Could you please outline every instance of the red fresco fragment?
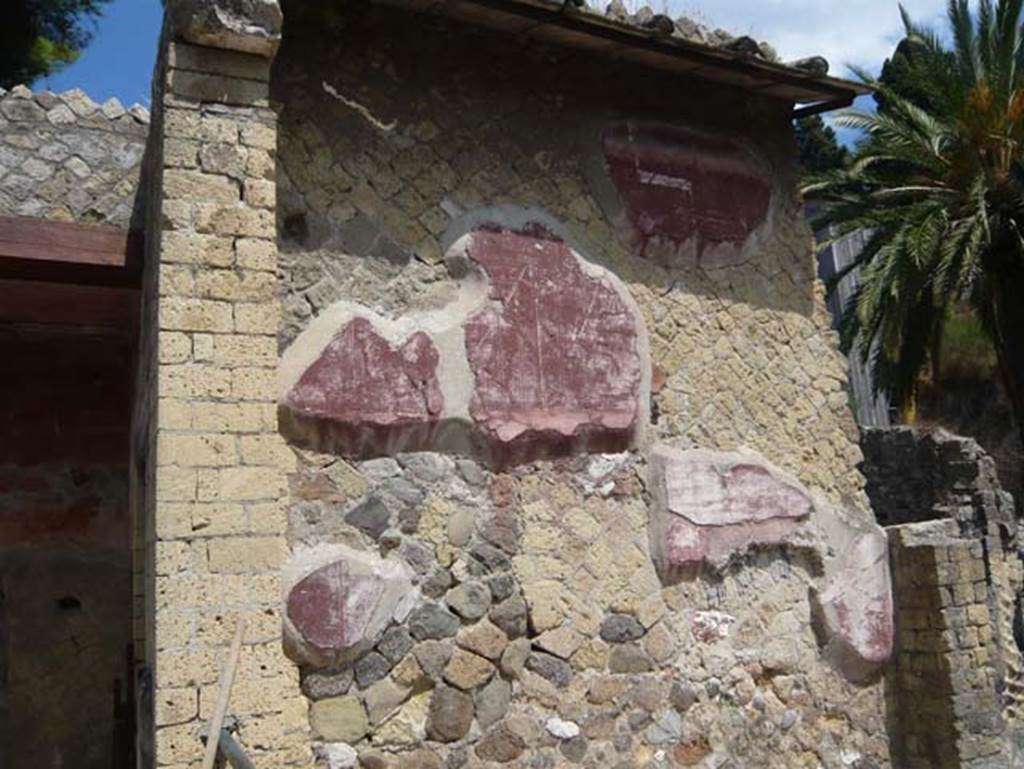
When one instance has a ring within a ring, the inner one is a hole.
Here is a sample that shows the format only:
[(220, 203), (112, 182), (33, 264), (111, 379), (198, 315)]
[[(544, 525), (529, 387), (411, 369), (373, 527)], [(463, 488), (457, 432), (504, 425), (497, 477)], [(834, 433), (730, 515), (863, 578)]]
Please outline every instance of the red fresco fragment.
[(565, 242), (536, 225), (528, 231), (482, 230), (473, 234), (468, 254), (490, 277), (490, 297), (497, 302), (470, 318), (465, 327), (466, 349), (476, 385), (470, 405), (470, 414), (489, 440), (502, 445), (540, 443), (555, 445), (562, 439), (589, 437), (619, 440), (631, 434), (637, 421), (641, 375), (637, 321), (631, 309), (611, 285), (584, 272)]
[(603, 134), (603, 149), (609, 174), (622, 197), (628, 217), (644, 241), (657, 236), (679, 244), (698, 238), (698, 251), (708, 244), (742, 243), (766, 220), (771, 196), (771, 180), (767, 172), (752, 154), (735, 141), (694, 132), (683, 128), (655, 123), (623, 122), (610, 126)]
[(342, 423), (383, 427), (436, 420), (443, 409), (443, 399), (437, 379), (438, 353), (429, 337), (423, 332), (414, 333), (397, 351), (375, 331), (368, 319), (356, 318), (346, 325), (332, 340), (320, 356), (305, 372), (287, 396), (288, 406), (299, 415)]
[(289, 620), (307, 643), (326, 651), (343, 650), (363, 641), (370, 617), (384, 589), (383, 581), (372, 576), (352, 574), (344, 561), (337, 561), (324, 566), (303, 579), (289, 592), (286, 609)]

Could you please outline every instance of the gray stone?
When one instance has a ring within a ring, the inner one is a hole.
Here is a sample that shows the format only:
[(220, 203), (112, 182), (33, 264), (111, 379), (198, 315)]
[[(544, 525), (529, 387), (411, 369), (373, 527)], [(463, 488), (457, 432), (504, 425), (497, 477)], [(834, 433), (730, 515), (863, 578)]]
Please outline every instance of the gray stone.
[(371, 496), (361, 503), (345, 516), (346, 522), (364, 531), (376, 540), (389, 526), (390, 512), (382, 500), (375, 496)]
[(428, 574), (436, 564), (435, 553), (433, 547), (424, 543), (414, 540), (407, 540), (402, 543), (399, 551), (402, 556), (409, 564), (417, 574), (424, 575)]
[(516, 583), (511, 575), (496, 575), (488, 579), (487, 583), (492, 595), (492, 599), (496, 602), (500, 602), (511, 596), (515, 589)]
[(669, 695), (669, 700), (675, 709), (681, 713), (685, 714), (698, 700), (698, 693), (691, 687), (677, 682), (672, 685)]
[(432, 452), (415, 452), (417, 453), (400, 454), (397, 458), (400, 464), (414, 476), (421, 481), (428, 483), (434, 483), (440, 480), (453, 471), (454, 463), (448, 456)]
[(499, 677), (494, 677), (487, 685), (477, 691), (474, 698), (475, 702), (477, 720), (481, 727), (485, 729), (502, 719), (508, 711), (511, 699), (512, 687), (508, 682)]
[(370, 652), (359, 659), (355, 664), (354, 668), (356, 681), (360, 689), (364, 689), (385, 677), (391, 669), (392, 665), (388, 659), (378, 652)]
[(526, 661), (526, 668), (544, 678), (559, 688), (567, 688), (572, 678), (572, 668), (567, 662), (547, 653), (535, 651), (530, 653)]
[(422, 503), (426, 497), (426, 493), (423, 489), (402, 477), (390, 479), (382, 489), (407, 505), (418, 505)]
[(454, 582), (451, 572), (447, 569), (440, 568), (433, 571), (430, 575), (421, 585), (421, 591), (426, 597), (434, 599), (444, 596), (452, 586)]
[(460, 625), (458, 618), (444, 608), (436, 604), (426, 604), (413, 611), (408, 620), (407, 625), (412, 636), (419, 641), (427, 639), (440, 639), (452, 637), (458, 632)]
[(581, 762), (586, 754), (588, 745), (585, 737), (579, 735), (571, 739), (562, 741), (558, 747), (563, 756), (571, 763), (577, 764)]
[(610, 643), (621, 643), (640, 639), (644, 635), (645, 631), (643, 627), (635, 617), (625, 614), (609, 614), (601, 624), (600, 635), (603, 640)]
[(486, 474), (478, 463), (471, 460), (464, 459), (456, 460), (456, 466), (460, 475), (470, 486), (479, 487), (485, 485), (487, 479)]
[(680, 739), (682, 728), (682, 717), (675, 709), (664, 712), (647, 731), (647, 741), (654, 745), (663, 745), (676, 742)]
[(172, 29), (177, 36), (196, 45), (233, 50), (270, 57), (275, 54), (280, 43), (283, 17), (277, 0), (177, 0), (169, 5), (167, 11), (171, 20)]
[(515, 555), (518, 551), (518, 546), (520, 535), (520, 524), (512, 509), (501, 509), (481, 525), (481, 536), (490, 543), (508, 555)]
[(613, 673), (635, 674), (649, 672), (654, 668), (651, 661), (640, 647), (632, 644), (616, 644), (611, 649), (609, 657), (609, 670)]
[(783, 731), (787, 731), (794, 727), (798, 720), (798, 713), (793, 710), (786, 710), (781, 720), (780, 727)]
[(470, 553), (471, 557), (482, 567), (483, 572), (494, 571), (505, 571), (509, 569), (511, 564), (507, 555), (498, 548), (487, 543), (478, 543), (471, 548)]
[(336, 671), (314, 670), (303, 670), (301, 677), (301, 687), (304, 694), (311, 700), (317, 700), (340, 696), (346, 694), (350, 689), (354, 679), (354, 672), (350, 667)]
[(524, 636), (527, 631), (527, 607), (525, 601), (520, 595), (516, 594), (491, 609), (489, 616), (490, 620), (505, 632), (508, 637), (513, 639)]
[(436, 688), (431, 698), (426, 725), (426, 734), (429, 739), (445, 743), (461, 740), (468, 733), (474, 717), (474, 704), (471, 696), (452, 687), (441, 685)]
[(376, 649), (395, 665), (413, 649), (414, 641), (406, 628), (401, 626), (392, 626), (383, 636)]
[(453, 645), (449, 642), (434, 640), (428, 640), (416, 645), (413, 649), (413, 654), (425, 673), (432, 678), (437, 679), (442, 677), (444, 669), (453, 653)]
[(450, 609), (465, 619), (474, 620), (484, 617), (491, 605), (490, 591), (483, 585), (477, 582), (466, 582), (449, 591), (445, 600)]

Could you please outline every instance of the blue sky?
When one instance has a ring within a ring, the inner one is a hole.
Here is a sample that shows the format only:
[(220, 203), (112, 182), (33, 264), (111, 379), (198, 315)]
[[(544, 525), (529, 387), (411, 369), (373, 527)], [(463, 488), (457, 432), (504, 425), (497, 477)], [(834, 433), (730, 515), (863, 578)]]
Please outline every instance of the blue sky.
[[(820, 53), (833, 63), (833, 74), (846, 75), (845, 65), (851, 63), (876, 69), (899, 41), (901, 29), (896, 0), (627, 0), (627, 4), (634, 7), (649, 1), (656, 10), (688, 15), (710, 26), (720, 26), (736, 34), (747, 34), (772, 43), (787, 60)], [(162, 15), (160, 0), (112, 0), (98, 24), (95, 40), (76, 63), (54, 76), (37, 82), (34, 87), (61, 91), (80, 86), (99, 102), (114, 95), (128, 105), (135, 102), (149, 105), (151, 76)], [(946, 4), (945, 0), (902, 0), (914, 18), (938, 23)]]
[(112, 96), (118, 97), (127, 107), (136, 102), (146, 106), (150, 105), (150, 85), (162, 18), (161, 0), (113, 0), (105, 9), (104, 15), (99, 21), (93, 41), (75, 63), (53, 76), (38, 80), (32, 87), (37, 90), (46, 89), (58, 92), (81, 87), (96, 101), (103, 101)]

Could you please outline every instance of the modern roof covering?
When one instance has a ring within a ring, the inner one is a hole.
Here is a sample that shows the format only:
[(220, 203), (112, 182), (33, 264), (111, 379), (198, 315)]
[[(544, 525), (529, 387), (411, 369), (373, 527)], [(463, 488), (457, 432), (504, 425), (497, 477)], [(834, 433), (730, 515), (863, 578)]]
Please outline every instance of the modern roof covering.
[(860, 84), (827, 76), (828, 62), (818, 57), (788, 64), (778, 63), (771, 48), (748, 37), (732, 37), (720, 30), (709, 31), (688, 19), (674, 20), (645, 8), (630, 16), (620, 2), (613, 1), (605, 14), (575, 6), (574, 0), (385, 0), (388, 4), (452, 18), (467, 23), (512, 34), (524, 40), (585, 50), (615, 60), (716, 82), (782, 99), (800, 106), (794, 114), (795, 118), (848, 106), (857, 97), (871, 90)]

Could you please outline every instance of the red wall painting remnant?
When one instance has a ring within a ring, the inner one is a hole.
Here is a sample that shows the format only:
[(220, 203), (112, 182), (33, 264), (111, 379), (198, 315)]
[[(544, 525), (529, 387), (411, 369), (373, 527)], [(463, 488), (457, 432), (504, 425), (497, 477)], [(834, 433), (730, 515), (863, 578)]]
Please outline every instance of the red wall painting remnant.
[(626, 121), (611, 125), (603, 132), (602, 143), (608, 172), (620, 194), (629, 219), (643, 241), (659, 238), (681, 244), (696, 239), (699, 254), (709, 245), (728, 243), (740, 245), (765, 221), (769, 209), (772, 185), (767, 171), (754, 155), (735, 141), (658, 123)]
[(565, 243), (548, 231), (536, 227), (528, 231), (480, 231), (473, 235), (468, 251), (470, 259), (485, 270), (490, 279), (490, 296), (498, 302), (475, 314), (466, 325), (466, 349), (475, 384), (469, 413), (488, 438), (504, 445), (516, 442), (558, 440), (589, 434), (606, 433), (608, 437), (630, 433), (637, 419), (641, 372), (637, 344), (638, 328), (632, 312), (614, 288), (606, 282), (586, 275)]
[[(471, 266), (457, 300), (442, 310), (394, 321), (383, 319), (356, 305), (340, 303), (323, 314), (286, 352), (281, 365), (284, 376), (283, 425), (293, 438), (350, 456), (371, 456), (413, 450), (471, 450), (500, 465), (581, 451), (617, 451), (631, 446), (644, 417), (645, 338), (642, 322), (626, 291), (609, 272), (585, 264), (562, 239), (543, 226), (533, 223), (519, 227), (481, 226), (459, 240), (452, 251)], [(398, 350), (385, 339), (406, 339)]]
[(437, 380), (438, 352), (428, 335), (422, 332), (415, 333), (396, 349), (374, 329), (370, 321), (364, 318), (355, 318), (340, 329), (314, 363), (305, 371), (286, 397), (286, 406), (297, 416), (345, 426), (349, 442), (385, 446), (392, 442), (395, 433), (407, 426), (428, 426), (439, 418), (443, 408), (443, 398)]

